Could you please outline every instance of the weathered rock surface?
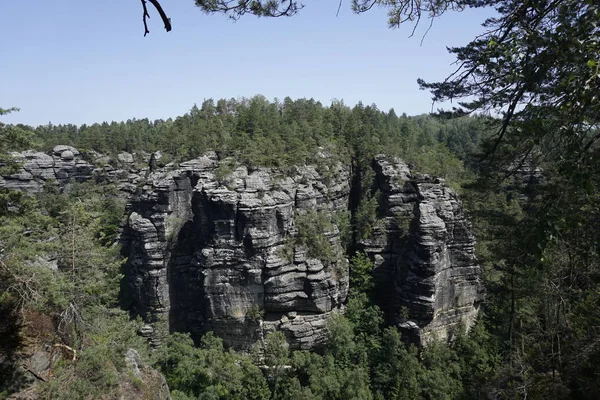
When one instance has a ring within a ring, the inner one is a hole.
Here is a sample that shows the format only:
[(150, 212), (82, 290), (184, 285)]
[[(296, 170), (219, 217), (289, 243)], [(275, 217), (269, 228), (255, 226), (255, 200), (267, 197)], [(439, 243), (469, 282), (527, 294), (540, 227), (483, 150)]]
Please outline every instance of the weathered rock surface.
[(17, 171), (8, 175), (0, 176), (0, 188), (7, 188), (32, 193), (41, 192), (47, 182), (56, 182), (61, 189), (71, 182), (83, 182), (93, 179), (104, 182), (117, 183), (123, 193), (134, 193), (136, 184), (141, 180), (145, 170), (137, 170), (133, 164), (133, 156), (128, 153), (122, 153), (117, 156), (117, 162), (123, 168), (118, 168), (111, 164), (109, 157), (93, 152), (88, 152), (86, 159), (76, 148), (64, 145), (57, 145), (49, 154), (32, 150), (11, 153), (11, 161), (18, 165)]
[[(190, 332), (195, 335), (212, 330), (228, 344), (245, 350), (268, 332), (278, 329), (285, 333), (293, 347), (305, 349), (313, 348), (324, 342), (328, 317), (342, 308), (347, 295), (348, 285), (347, 263), (339, 239), (339, 233), (334, 223), (330, 232), (325, 232), (337, 256), (335, 260), (321, 260), (308, 257), (306, 248), (294, 240), (297, 234), (295, 218), (308, 210), (320, 210), (330, 216), (346, 209), (349, 191), (349, 173), (339, 165), (334, 174), (336, 178), (327, 185), (313, 167), (298, 168), (295, 174), (284, 174), (280, 171), (265, 169), (250, 171), (240, 165), (224, 178), (214, 154), (182, 164), (180, 169), (166, 173), (158, 172), (151, 175), (142, 195), (133, 202), (125, 238), (129, 259), (126, 271), (132, 309), (150, 322), (167, 323), (170, 329)], [(155, 328), (152, 332), (154, 339), (160, 339)]]
[(474, 252), (475, 241), (470, 224), (466, 218), (456, 194), (443, 180), (426, 175), (412, 174), (407, 165), (397, 159), (378, 156), (374, 162), (378, 188), (381, 192), (380, 219), (370, 238), (361, 242), (360, 247), (366, 251), (375, 262), (376, 293), (380, 304), (396, 325), (405, 330), (414, 341), (424, 343), (434, 336), (443, 339), (447, 338), (459, 324), (470, 326), (476, 318), (483, 296), (483, 287), (480, 280), (480, 270)]
[(19, 153), (12, 153), (13, 161), (21, 165), (19, 170), (13, 174), (0, 178), (0, 187), (19, 190), (33, 193), (42, 191), (45, 181), (56, 181), (60, 183), (72, 179), (80, 181), (86, 180), (90, 178), (94, 167), (90, 164), (79, 157), (79, 152), (75, 149), (68, 146), (56, 146), (51, 155), (40, 152), (32, 151), (26, 151)]
[[(324, 344), (327, 322), (331, 315), (342, 310), (348, 292), (348, 266), (334, 219), (335, 213), (348, 211), (350, 191), (350, 168), (338, 165), (326, 172), (309, 166), (299, 167), (293, 172), (262, 168), (249, 171), (246, 167), (217, 160), (215, 153), (175, 166), (170, 165), (153, 172), (135, 165), (135, 161), (151, 162), (151, 158), (123, 153), (117, 156), (116, 165), (111, 165), (108, 157), (88, 152), (85, 160), (78, 150), (68, 146), (56, 146), (50, 154), (30, 151), (13, 154), (22, 167), (17, 173), (0, 178), (0, 186), (31, 192), (41, 191), (45, 182), (55, 180), (63, 187), (69, 182), (93, 179), (99, 182), (116, 183), (122, 195), (129, 199), (128, 216), (121, 238), (128, 260), (122, 293), (126, 305), (147, 322), (141, 332), (157, 344), (168, 330), (191, 332), (195, 337), (212, 330), (229, 345), (245, 350), (270, 331), (282, 330), (294, 348), (309, 349)], [(483, 295), (479, 268), (474, 253), (475, 240), (457, 195), (440, 179), (414, 173), (398, 159), (377, 156), (373, 163), (376, 189), (380, 191), (379, 219), (370, 237), (357, 243), (358, 249), (365, 251), (375, 263), (376, 296), (389, 321), (400, 327), (416, 342), (424, 343), (432, 337), (447, 338), (458, 324), (469, 326), (475, 320)], [(321, 213), (331, 222), (323, 235), (329, 240), (335, 257), (323, 260), (309, 256), (309, 249), (298, 241), (298, 217), (310, 211)]]

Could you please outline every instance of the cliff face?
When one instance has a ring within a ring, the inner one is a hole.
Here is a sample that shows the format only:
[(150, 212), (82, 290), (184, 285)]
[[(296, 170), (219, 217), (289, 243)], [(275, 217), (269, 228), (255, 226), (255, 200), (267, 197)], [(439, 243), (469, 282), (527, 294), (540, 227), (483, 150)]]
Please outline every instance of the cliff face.
[[(109, 157), (89, 150), (85, 155), (74, 147), (63, 145), (57, 145), (47, 154), (43, 152), (29, 150), (21, 152), (13, 152), (11, 161), (17, 165), (16, 170), (9, 174), (0, 176), (0, 188), (23, 191), (31, 194), (41, 192), (47, 183), (56, 183), (62, 191), (72, 182), (82, 182), (94, 180), (100, 183), (116, 183), (123, 197), (128, 198), (137, 191), (136, 187), (142, 179), (146, 169), (139, 169), (135, 167), (132, 154), (126, 153), (120, 153), (114, 161)], [(146, 154), (139, 158), (147, 160), (150, 155)]]
[(376, 186), (380, 193), (380, 219), (370, 238), (362, 241), (358, 245), (375, 261), (376, 296), (392, 322), (404, 330), (414, 341), (423, 343), (434, 337), (446, 339), (460, 323), (468, 327), (474, 322), (483, 298), (483, 288), (480, 278), (480, 269), (474, 254), (475, 241), (470, 224), (466, 218), (460, 202), (455, 192), (447, 186), (443, 180), (426, 175), (412, 174), (407, 165), (397, 159), (378, 156), (373, 163), (376, 174)]
[[(32, 192), (41, 191), (45, 181), (56, 180), (63, 188), (69, 181), (94, 179), (116, 183), (124, 197), (129, 198), (128, 214), (121, 238), (127, 262), (122, 290), (124, 304), (147, 322), (142, 332), (158, 344), (168, 330), (191, 332), (195, 337), (212, 330), (229, 345), (245, 350), (270, 331), (283, 330), (293, 348), (308, 349), (317, 347), (325, 342), (327, 320), (335, 313), (342, 311), (348, 290), (348, 264), (340, 240), (337, 217), (348, 212), (351, 179), (350, 169), (340, 164), (330, 168), (305, 166), (289, 171), (261, 168), (250, 171), (244, 166), (218, 160), (214, 154), (150, 173), (144, 168), (138, 170), (129, 158), (119, 155), (117, 169), (106, 165), (100, 168), (103, 158), (99, 154), (93, 165), (83, 160), (77, 149), (58, 145), (51, 154), (26, 152), (15, 155), (22, 166), (21, 170), (0, 180), (0, 186)], [(474, 255), (474, 237), (457, 195), (440, 179), (414, 173), (399, 159), (377, 156), (373, 162), (375, 189), (379, 191), (378, 221), (369, 237), (355, 244), (358, 249), (366, 252), (375, 263), (376, 299), (392, 324), (399, 326), (414, 342), (423, 343), (433, 337), (447, 338), (458, 324), (470, 326), (475, 319), (483, 297), (479, 266)]]
[(51, 181), (55, 181), (60, 184), (70, 180), (83, 181), (90, 179), (94, 170), (94, 166), (82, 159), (79, 151), (73, 147), (67, 146), (56, 146), (50, 154), (33, 151), (27, 151), (19, 153), (12, 153), (14, 161), (20, 165), (20, 168), (12, 174), (6, 176), (0, 177), (0, 187), (34, 193), (42, 191), (45, 182)]
[(165, 174), (157, 173), (152, 175), (143, 195), (133, 202), (126, 233), (128, 248), (127, 285), (131, 294), (131, 307), (148, 321), (166, 323), (172, 329), (190, 332), (197, 335), (212, 330), (231, 346), (246, 349), (263, 335), (276, 329), (283, 331), (295, 348), (309, 349), (324, 343), (327, 318), (342, 307), (348, 292), (348, 271), (337, 228), (333, 222), (323, 234), (337, 257), (329, 259), (309, 257), (310, 249), (298, 240), (297, 218), (312, 209), (330, 218), (335, 212), (347, 209), (349, 173), (341, 167), (331, 173), (336, 177), (326, 186), (323, 178), (314, 168), (304, 167), (291, 174), (265, 169), (250, 172), (243, 166), (237, 167), (225, 178), (217, 179), (223, 165), (218, 167), (215, 157), (208, 156), (181, 165), (180, 169)]

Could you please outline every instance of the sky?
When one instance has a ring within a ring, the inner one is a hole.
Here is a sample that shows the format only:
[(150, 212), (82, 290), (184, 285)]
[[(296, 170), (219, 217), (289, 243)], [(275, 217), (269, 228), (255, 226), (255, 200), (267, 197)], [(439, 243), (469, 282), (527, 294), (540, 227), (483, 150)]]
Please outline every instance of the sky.
[(411, 39), (412, 25), (389, 30), (384, 9), (375, 9), (359, 16), (352, 13), (349, 0), (343, 0), (340, 14), (336, 17), (339, 2), (335, 0), (304, 0), (305, 8), (295, 17), (270, 19), (247, 16), (235, 22), (222, 15), (204, 15), (192, 0), (160, 0), (172, 21), (173, 31), (165, 33), (161, 19), (150, 4), (149, 36), (143, 37), (142, 8), (139, 0), (16, 0), (0, 2), (0, 104), (0, 108), (19, 107), (21, 111), (2, 117), (2, 122), (33, 125), (71, 123), (78, 124), (138, 118), (164, 119), (181, 115), (205, 99), (249, 97), (260, 93), (268, 98), (313, 98), (328, 106), (334, 98), (351, 106), (361, 101), (365, 104), (375, 104), (381, 109), (414, 115), (431, 111), (431, 94), (418, 88), (417, 78), (433, 81), (443, 80), (453, 69), (453, 56), (447, 53), (446, 47), (465, 45), (484, 29), (480, 25), (489, 13), (484, 10), (472, 10), (448, 14), (436, 20), (425, 36), (430, 21), (423, 21)]

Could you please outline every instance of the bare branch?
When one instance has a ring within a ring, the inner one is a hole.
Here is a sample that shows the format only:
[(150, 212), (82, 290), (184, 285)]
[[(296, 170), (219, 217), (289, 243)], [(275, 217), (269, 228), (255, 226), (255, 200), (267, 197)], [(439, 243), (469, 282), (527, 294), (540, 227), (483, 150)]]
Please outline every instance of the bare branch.
[(143, 14), (144, 32), (144, 38), (149, 32), (146, 18), (150, 18), (150, 17), (147, 10), (146, 4), (146, 0), (141, 0), (141, 1), (143, 8)]
[(147, 24), (147, 18), (150, 18), (147, 8), (146, 1), (149, 1), (155, 8), (158, 12), (164, 24), (164, 27), (167, 32), (170, 32), (172, 29), (171, 21), (168, 17), (160, 4), (157, 0), (141, 0), (143, 8), (144, 38), (149, 32)]

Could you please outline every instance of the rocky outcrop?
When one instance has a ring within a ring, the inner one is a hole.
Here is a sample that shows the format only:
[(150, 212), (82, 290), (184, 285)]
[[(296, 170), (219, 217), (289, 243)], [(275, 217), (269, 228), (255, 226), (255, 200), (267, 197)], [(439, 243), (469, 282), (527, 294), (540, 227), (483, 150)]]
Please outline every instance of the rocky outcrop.
[[(67, 146), (56, 146), (50, 154), (29, 151), (12, 155), (21, 165), (19, 172), (0, 178), (0, 186), (31, 192), (41, 191), (46, 181), (56, 181), (62, 187), (73, 181), (97, 180), (116, 184), (129, 203), (121, 240), (127, 260), (122, 293), (124, 305), (147, 322), (141, 332), (158, 344), (168, 330), (190, 332), (196, 337), (211, 330), (228, 344), (239, 349), (247, 349), (271, 331), (283, 330), (293, 348), (308, 349), (318, 347), (325, 342), (327, 321), (333, 314), (342, 311), (348, 290), (348, 265), (340, 240), (336, 214), (347, 213), (350, 202), (350, 169), (340, 164), (326, 167), (301, 166), (291, 171), (263, 168), (251, 170), (230, 160), (218, 160), (214, 153), (176, 166), (168, 165), (155, 171), (136, 164), (156, 162), (160, 155), (142, 157), (122, 152), (111, 164), (108, 157), (93, 153), (83, 156), (78, 150)], [(475, 240), (456, 193), (441, 179), (414, 173), (399, 159), (377, 156), (373, 163), (375, 178), (374, 191), (379, 191), (378, 221), (369, 237), (356, 243), (354, 248), (365, 251), (375, 263), (376, 300), (391, 322), (404, 330), (408, 338), (423, 344), (432, 337), (447, 338), (459, 323), (468, 326), (475, 320), (483, 295), (479, 268), (474, 253)], [(310, 230), (323, 254), (317, 254), (314, 243), (298, 229), (314, 220), (318, 229)]]
[(64, 189), (70, 182), (83, 182), (94, 179), (100, 182), (117, 184), (120, 191), (127, 197), (136, 191), (136, 186), (142, 179), (146, 170), (145, 165), (149, 159), (149, 155), (141, 155), (144, 167), (139, 170), (134, 164), (134, 155), (127, 153), (119, 153), (115, 160), (110, 157), (91, 151), (82, 154), (79, 150), (73, 147), (64, 145), (57, 145), (51, 152), (47, 153), (32, 150), (10, 153), (10, 161), (17, 169), (7, 174), (0, 176), (0, 188), (12, 189), (30, 193), (37, 193), (42, 191), (47, 183), (58, 184), (59, 188)]
[(392, 322), (404, 330), (414, 341), (423, 343), (433, 337), (446, 339), (460, 323), (468, 328), (475, 320), (483, 295), (483, 289), (480, 279), (480, 270), (474, 252), (475, 240), (457, 195), (442, 179), (411, 173), (407, 165), (397, 159), (378, 156), (373, 163), (376, 174), (376, 186), (380, 193), (380, 219), (370, 238), (362, 241), (359, 245), (375, 262), (376, 293), (379, 303), (386, 312)]
[[(181, 164), (181, 168), (167, 173), (158, 172), (151, 175), (142, 195), (132, 203), (132, 210), (124, 238), (130, 258), (126, 269), (130, 308), (155, 325), (148, 332), (156, 339), (161, 339), (155, 330), (166, 323), (171, 330), (187, 331), (195, 335), (212, 330), (228, 344), (245, 350), (269, 331), (282, 330), (293, 347), (304, 349), (313, 348), (325, 342), (326, 322), (330, 315), (340, 310), (347, 296), (348, 284), (347, 262), (340, 243), (338, 229), (331, 219), (335, 212), (346, 210), (349, 190), (349, 172), (340, 165), (329, 174), (336, 177), (326, 186), (321, 175), (313, 167), (303, 167), (290, 174), (271, 169), (248, 170), (245, 166), (231, 166), (224, 162), (218, 163), (214, 154)], [(334, 256), (329, 259), (309, 256), (311, 248), (298, 240), (297, 218), (308, 211), (321, 213), (330, 220), (329, 229), (321, 233), (331, 246)]]
[(55, 181), (62, 185), (70, 180), (81, 181), (85, 181), (91, 178), (94, 166), (82, 159), (80, 152), (73, 147), (60, 145), (54, 147), (53, 151), (49, 154), (30, 150), (18, 153), (11, 153), (12, 159), (19, 167), (16, 172), (0, 178), (0, 187), (34, 193), (42, 191), (45, 183), (49, 181)]
[[(162, 323), (173, 330), (188, 331), (196, 335), (212, 330), (233, 347), (246, 349), (269, 331), (282, 330), (295, 348), (313, 348), (324, 342), (327, 319), (343, 308), (348, 288), (348, 272), (333, 214), (347, 210), (350, 190), (348, 170), (341, 166), (326, 174), (334, 179), (325, 185), (325, 177), (311, 167), (298, 168), (293, 174), (267, 169), (249, 170), (243, 166), (232, 167), (210, 155), (181, 165), (181, 169), (151, 175), (143, 194), (133, 204), (126, 232), (129, 258), (127, 276), (132, 309), (153, 324), (145, 331), (156, 340), (161, 337), (153, 330)], [(447, 338), (459, 324), (470, 326), (476, 318), (483, 295), (479, 268), (474, 253), (475, 240), (456, 193), (440, 179), (412, 173), (407, 165), (396, 159), (379, 156), (374, 161), (376, 189), (380, 191), (379, 219), (370, 237), (357, 245), (375, 261), (376, 295), (389, 320), (404, 330), (414, 341), (422, 343), (432, 337)], [(305, 244), (298, 242), (298, 219), (311, 210), (322, 213), (330, 222), (330, 229), (323, 232), (334, 250), (335, 256), (328, 260), (311, 257)]]

